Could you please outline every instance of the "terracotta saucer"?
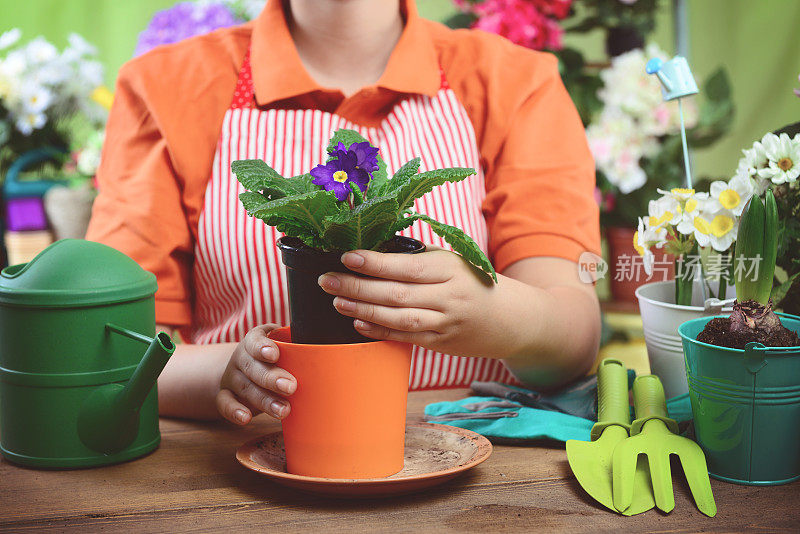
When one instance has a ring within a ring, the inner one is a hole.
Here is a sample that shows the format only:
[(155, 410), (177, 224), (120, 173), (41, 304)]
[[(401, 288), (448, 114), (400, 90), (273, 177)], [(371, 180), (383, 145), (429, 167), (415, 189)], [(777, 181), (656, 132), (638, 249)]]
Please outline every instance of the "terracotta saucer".
[(486, 460), (491, 455), (492, 445), (485, 437), (469, 430), (438, 424), (416, 423), (406, 426), (405, 453), (405, 464), (401, 471), (388, 477), (372, 479), (342, 479), (322, 478), (294, 475), (286, 472), (282, 432), (274, 432), (246, 442), (237, 451), (236, 458), (245, 467), (267, 476), (277, 483), (309, 492), (340, 497), (379, 497), (411, 493), (443, 483)]

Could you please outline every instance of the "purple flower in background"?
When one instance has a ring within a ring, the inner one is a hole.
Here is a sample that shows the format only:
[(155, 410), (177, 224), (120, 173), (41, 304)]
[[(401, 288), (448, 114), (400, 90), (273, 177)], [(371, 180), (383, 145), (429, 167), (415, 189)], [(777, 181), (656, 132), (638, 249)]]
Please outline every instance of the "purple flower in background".
[(369, 173), (358, 165), (358, 156), (352, 147), (347, 150), (337, 150), (333, 152), (332, 157), (326, 164), (317, 165), (309, 172), (314, 178), (311, 183), (321, 186), (328, 191), (333, 191), (338, 201), (345, 201), (351, 192), (350, 183), (355, 183), (362, 192), (366, 192), (368, 183), (371, 177)]
[[(794, 89), (794, 92), (796, 96), (800, 97), (800, 89)], [(798, 76), (798, 81), (800, 81), (800, 76)]]
[[(356, 154), (357, 162), (358, 167), (370, 173), (370, 178), (372, 172), (378, 170), (377, 156), (379, 149), (370, 145), (370, 142), (363, 142), (350, 144), (349, 150)], [(346, 151), (349, 149), (341, 142), (339, 142), (337, 147), (338, 151)]]
[(160, 45), (174, 43), (193, 36), (207, 33), (219, 28), (231, 26), (243, 22), (236, 18), (228, 7), (220, 3), (207, 3), (181, 2), (170, 8), (156, 13), (145, 30), (140, 33), (137, 46), (134, 55), (138, 56)]

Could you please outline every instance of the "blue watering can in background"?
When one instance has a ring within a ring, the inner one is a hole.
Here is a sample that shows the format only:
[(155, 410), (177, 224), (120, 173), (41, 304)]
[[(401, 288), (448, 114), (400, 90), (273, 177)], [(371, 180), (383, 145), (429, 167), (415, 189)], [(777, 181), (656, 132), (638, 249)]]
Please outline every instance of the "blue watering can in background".
[(698, 88), (690, 69), (686, 59), (681, 56), (677, 56), (665, 62), (658, 58), (654, 58), (648, 61), (646, 65), (646, 72), (649, 74), (655, 74), (659, 79), (662, 85), (662, 94), (665, 101), (667, 101), (698, 93)]

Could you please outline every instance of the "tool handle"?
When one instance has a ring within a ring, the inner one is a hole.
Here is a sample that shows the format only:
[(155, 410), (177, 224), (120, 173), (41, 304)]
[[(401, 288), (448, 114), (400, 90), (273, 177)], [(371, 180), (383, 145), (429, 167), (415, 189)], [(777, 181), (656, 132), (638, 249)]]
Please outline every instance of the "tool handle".
[(605, 428), (611, 425), (619, 425), (628, 430), (630, 422), (630, 410), (628, 398), (627, 377), (627, 371), (622, 362), (615, 359), (607, 358), (600, 362), (597, 372), (598, 406), (598, 423), (593, 426), (591, 434), (591, 440), (597, 439)]
[(678, 433), (677, 423), (668, 417), (664, 390), (660, 380), (656, 375), (646, 375), (635, 378), (633, 385), (633, 393), (636, 418), (631, 427), (631, 435), (638, 434), (646, 422), (652, 419), (658, 419), (664, 422), (672, 433)]

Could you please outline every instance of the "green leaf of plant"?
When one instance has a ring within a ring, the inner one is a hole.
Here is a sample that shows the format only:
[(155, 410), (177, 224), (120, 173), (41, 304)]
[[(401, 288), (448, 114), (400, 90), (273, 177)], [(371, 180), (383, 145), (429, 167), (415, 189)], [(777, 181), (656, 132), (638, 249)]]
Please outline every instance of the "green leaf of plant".
[(335, 195), (331, 192), (323, 190), (312, 191), (312, 192), (289, 196), (273, 200), (269, 200), (259, 193), (245, 192), (240, 195), (240, 200), (249, 215), (261, 219), (267, 224), (293, 237), (298, 237), (310, 246), (321, 248), (324, 243), (321, 237), (324, 230), (323, 221), (326, 217), (330, 217), (347, 210), (347, 206), (337, 201)]
[(730, 84), (726, 70), (722, 67), (720, 67), (706, 79), (703, 85), (703, 92), (709, 100), (716, 101), (729, 101), (731, 98), (731, 93)]
[(364, 201), (364, 195), (358, 185), (354, 182), (348, 182), (353, 200), (354, 207), (361, 205)]
[(391, 179), (379, 184), (370, 183), (370, 193), (375, 197), (391, 195), (395, 191), (401, 186), (408, 183), (411, 178), (418, 173), (421, 163), (421, 159), (417, 157), (406, 163), (397, 170)]
[(441, 237), (452, 247), (453, 251), (459, 254), (467, 261), (485, 273), (497, 283), (497, 275), (489, 259), (475, 241), (462, 230), (456, 227), (441, 223), (425, 215), (414, 213), (402, 221), (404, 223), (410, 220), (421, 220), (429, 224), (432, 230)]
[(334, 132), (326, 148), (327, 153), (332, 154), (337, 148), (339, 143), (343, 144), (348, 148), (353, 144), (367, 141), (368, 140), (354, 130), (348, 129), (339, 129)]
[[(329, 154), (335, 151), (340, 142), (349, 148), (351, 144), (369, 141), (355, 131), (348, 129), (340, 129), (335, 131), (326, 149)], [(387, 166), (379, 151), (377, 157), (378, 169), (372, 173), (372, 178), (370, 182), (370, 188), (374, 185), (381, 186), (387, 179)]]
[(392, 235), (391, 230), (398, 217), (397, 201), (389, 196), (365, 200), (364, 203), (352, 210), (346, 209), (335, 215), (329, 216), (323, 222), (325, 228), (321, 238), (327, 243), (327, 248), (341, 250), (372, 249), (381, 244)]
[(396, 184), (394, 179), (389, 181), (389, 185), (391, 193), (386, 193), (395, 195), (400, 211), (413, 207), (414, 200), (433, 190), (433, 188), (442, 185), (447, 182), (457, 182), (463, 180), (469, 176), (476, 174), (476, 170), (469, 168), (450, 168), (430, 171), (422, 173), (399, 177)]
[(402, 217), (394, 224), (390, 233), (390, 236), (401, 232), (407, 228), (411, 227), (418, 218), (411, 216), (407, 217)]
[(237, 176), (237, 180), (249, 191), (260, 191), (266, 187), (277, 181), (283, 180), (282, 176), (264, 161), (259, 159), (251, 159), (247, 160), (239, 160), (231, 162), (231, 170)]
[(791, 276), (784, 282), (777, 286), (773, 287), (770, 298), (771, 298), (775, 307), (779, 307), (794, 283), (798, 280), (798, 276), (800, 276), (800, 272)]
[(270, 201), (287, 196), (321, 190), (320, 187), (312, 183), (313, 177), (309, 174), (302, 175), (290, 178), (284, 178), (262, 160), (253, 159), (251, 160), (239, 160), (231, 162), (231, 169), (239, 181), (247, 191), (262, 192)]

